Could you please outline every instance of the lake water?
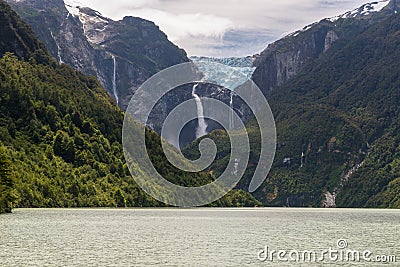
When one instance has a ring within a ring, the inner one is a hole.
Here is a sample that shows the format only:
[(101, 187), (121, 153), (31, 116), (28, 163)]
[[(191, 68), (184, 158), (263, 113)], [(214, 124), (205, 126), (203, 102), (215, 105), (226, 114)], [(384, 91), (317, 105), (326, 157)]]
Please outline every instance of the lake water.
[[(365, 210), (279, 209), (259, 208), (255, 209), (19, 209), (8, 215), (0, 215), (0, 266), (170, 266), (368, 266), (400, 266), (400, 211), (390, 210)], [(358, 262), (351, 258), (330, 258), (323, 250), (338, 251), (338, 256), (351, 250), (361, 253), (368, 251), (372, 252)], [(283, 250), (287, 253), (279, 259), (276, 254), (264, 261), (266, 249), (269, 255), (272, 250)], [(312, 260), (306, 261), (306, 251), (312, 251), (321, 261)], [(377, 255), (381, 261), (391, 262), (385, 264), (377, 262)]]

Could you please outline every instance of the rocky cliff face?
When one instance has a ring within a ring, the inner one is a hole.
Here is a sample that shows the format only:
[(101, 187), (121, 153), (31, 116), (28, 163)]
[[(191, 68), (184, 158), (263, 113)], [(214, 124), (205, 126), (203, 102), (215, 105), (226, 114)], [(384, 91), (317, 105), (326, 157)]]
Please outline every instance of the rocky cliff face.
[(377, 2), (368, 3), (354, 10), (332, 18), (324, 19), (317, 23), (312, 24), (277, 41), (269, 45), (261, 54), (256, 56), (255, 65), (256, 69), (253, 76), (254, 80), (263, 91), (266, 94), (300, 72), (306, 64), (310, 64), (330, 49), (335, 42), (349, 35), (361, 32), (372, 23), (382, 19), (398, 11), (400, 4), (395, 0), (382, 0)]
[[(228, 105), (245, 121), (251, 116), (251, 111), (244, 103), (232, 90), (246, 82), (252, 75), (255, 69), (253, 66), (254, 59), (252, 57), (238, 58), (219, 58), (197, 57), (191, 57), (192, 62), (198, 66), (207, 81), (213, 81), (213, 84), (205, 82), (203, 83), (199, 82), (196, 88), (196, 94), (200, 97), (205, 97), (218, 100)], [(188, 84), (175, 89), (166, 94), (154, 108), (149, 119), (149, 126), (159, 133), (161, 133), (162, 125), (169, 113), (180, 104), (193, 98), (192, 92), (194, 84)], [(179, 146), (182, 148), (196, 139), (197, 119), (186, 125), (182, 131), (180, 137), (180, 142)], [(209, 133), (217, 129), (222, 129), (222, 125), (206, 118), (207, 126), (206, 132)], [(220, 109), (212, 108), (208, 110), (209, 116), (215, 110), (216, 112)], [(222, 114), (213, 114), (216, 118)]]
[(17, 15), (7, 4), (0, 0), (0, 23), (1, 27), (0, 36), (0, 56), (2, 56), (7, 52), (13, 51), (17, 57), (27, 59), (31, 57), (40, 49), (45, 55), (45, 48), (35, 37), (34, 39), (34, 34), (31, 28), (24, 24), (21, 24), (17, 17)]
[[(397, 206), (393, 193), (397, 185), (395, 181), (388, 185), (391, 176), (387, 174), (381, 175), (379, 170), (384, 164), (375, 164), (370, 162), (377, 162), (372, 151), (381, 145), (380, 138), (396, 139), (397, 133), (387, 133), (388, 129), (393, 129), (392, 121), (397, 115), (393, 112), (380, 113), (384, 106), (386, 111), (390, 101), (397, 108), (398, 78), (389, 79), (397, 70), (395, 60), (398, 49), (398, 14), (399, 5), (398, 1), (378, 1), (345, 13), (336, 17), (322, 20), (290, 35), (270, 45), (257, 59), (255, 64), (257, 68), (253, 76), (256, 82), (268, 97), (275, 116), (278, 134), (278, 145), (275, 164), (268, 180), (256, 195), (260, 199), (265, 198), (268, 205), (341, 207), (382, 206)], [(365, 127), (363, 119), (359, 120), (353, 111), (360, 109), (366, 121), (371, 121), (376, 119), (377, 123)], [(396, 155), (393, 151), (387, 153), (380, 147), (377, 154)], [(289, 190), (287, 186), (292, 181), (296, 184)], [(383, 83), (375, 82), (376, 77), (387, 82)], [(387, 139), (381, 143), (390, 144)]]
[(280, 85), (298, 73), (304, 65), (317, 58), (327, 49), (328, 49), (333, 42), (337, 40), (337, 34), (334, 30), (333, 22), (325, 21), (316, 25), (308, 27), (299, 32), (297, 32), (282, 39), (268, 46), (268, 48), (259, 55), (255, 63), (256, 69), (253, 78), (264, 92), (265, 93)]
[[(143, 19), (132, 17), (126, 17), (120, 21), (114, 21), (89, 8), (77, 6), (77, 4), (69, 1), (57, 0), (52, 1), (46, 0), (9, 0), (10, 4), (33, 29), (54, 57), (61, 63), (65, 63), (87, 74), (96, 76), (109, 93), (116, 101), (121, 108), (125, 109), (134, 93), (146, 80), (157, 72), (173, 65), (189, 61), (184, 51), (168, 41), (167, 36), (152, 22)], [(146, 123), (161, 134), (162, 124), (171, 110), (179, 104), (192, 98), (192, 85), (176, 89), (165, 96), (155, 108), (150, 118)], [(253, 58), (212, 59), (206, 57), (193, 59), (221, 63), (242, 70), (249, 79), (254, 71), (253, 64)], [(216, 88), (211, 85), (203, 85), (198, 88), (199, 97), (211, 97), (221, 100), (229, 105), (231, 101), (231, 92), (226, 89)], [(195, 130), (196, 126), (194, 122), (186, 128), (182, 135), (182, 146), (195, 139)], [(220, 126), (210, 122), (208, 132)], [(233, 105), (239, 112), (241, 108), (238, 101), (233, 101)]]
[(126, 108), (130, 99), (139, 86), (151, 76), (160, 70), (176, 64), (188, 61), (185, 52), (170, 42), (165, 34), (152, 22), (138, 18), (126, 17), (120, 21), (114, 21), (104, 17), (97, 12), (88, 8), (75, 6), (61, 0), (25, 0), (17, 1), (9, 0), (8, 2), (27, 23), (31, 25), (34, 31), (50, 52), (60, 63), (65, 63), (87, 74), (96, 76), (109, 93), (116, 101), (121, 108)]

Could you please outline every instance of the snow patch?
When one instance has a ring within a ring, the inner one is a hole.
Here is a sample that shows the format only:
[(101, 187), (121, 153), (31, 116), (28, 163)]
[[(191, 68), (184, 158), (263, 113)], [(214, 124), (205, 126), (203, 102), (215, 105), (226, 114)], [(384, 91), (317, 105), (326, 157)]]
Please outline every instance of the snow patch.
[(377, 2), (374, 6), (374, 10), (377, 12), (381, 11), (384, 8), (388, 5), (390, 1), (388, 0), (384, 1), (381, 1)]
[(76, 1), (72, 0), (64, 0), (64, 2), (65, 6), (69, 13), (70, 14), (76, 17), (79, 16), (80, 12), (79, 7), (85, 6), (80, 3)]
[(329, 21), (334, 22), (340, 19), (353, 18), (355, 18), (361, 16), (367, 16), (380, 11), (387, 6), (390, 2), (390, 0), (379, 0), (381, 1), (377, 1), (365, 4), (360, 7), (353, 10), (340, 15), (334, 17), (328, 18)]
[(84, 8), (88, 6), (78, 1), (74, 0), (64, 0), (64, 3), (69, 13), (67, 16), (67, 18), (71, 15), (78, 18), (82, 24), (83, 31), (87, 39), (90, 43), (99, 44), (104, 41), (105, 35), (101, 32), (104, 32), (109, 24), (110, 20), (104, 17), (99, 12), (90, 9), (90, 12), (85, 12)]
[(290, 33), (288, 33), (284, 34), (285, 37), (283, 38), (291, 37), (295, 37), (299, 35), (300, 33), (305, 32), (309, 30), (315, 25), (318, 23), (314, 23), (309, 25), (308, 25), (304, 27), (300, 30)]

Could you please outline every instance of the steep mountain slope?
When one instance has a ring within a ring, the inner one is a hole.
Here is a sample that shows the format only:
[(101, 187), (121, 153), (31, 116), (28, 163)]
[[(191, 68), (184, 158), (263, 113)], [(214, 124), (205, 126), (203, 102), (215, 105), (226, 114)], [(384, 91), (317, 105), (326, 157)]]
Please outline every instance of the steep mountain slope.
[(360, 33), (373, 23), (376, 23), (388, 16), (400, 10), (400, 3), (395, 0), (381, 0), (372, 3), (368, 3), (354, 10), (332, 18), (324, 19), (317, 23), (314, 23), (271, 44), (257, 57), (255, 64), (256, 70), (253, 76), (253, 80), (259, 85), (262, 90), (266, 93), (285, 82), (292, 77), (299, 73), (306, 65), (311, 63), (322, 55), (339, 39), (351, 37)]
[[(59, 63), (65, 63), (88, 74), (96, 76), (122, 109), (126, 108), (132, 96), (140, 85), (158, 71), (179, 63), (189, 61), (184, 51), (173, 45), (154, 23), (139, 18), (127, 17), (120, 21), (113, 21), (88, 8), (80, 7), (73, 1), (24, 0), (18, 1), (9, 0), (9, 2), (23, 18), (26, 22), (30, 24), (54, 57), (58, 59)], [(146, 124), (160, 134), (162, 125), (170, 111), (182, 102), (192, 98), (192, 85), (181, 90), (177, 90), (162, 99), (153, 112)], [(213, 97), (221, 100), (230, 105), (231, 97), (229, 90), (220, 90), (210, 87), (199, 87), (198, 92), (199, 96)], [(195, 125), (189, 125), (183, 133), (182, 146), (195, 139)], [(243, 60), (247, 74), (251, 75), (254, 70), (252, 63), (253, 59), (249, 57)], [(211, 121), (209, 131), (218, 128)]]
[[(145, 205), (157, 205), (157, 203), (142, 192), (134, 184), (134, 180), (128, 176), (124, 167), (120, 142), (120, 131), (123, 115), (96, 80), (74, 71), (65, 65), (60, 66), (46, 51), (30, 29), (7, 4), (0, 0), (0, 14), (10, 22), (1, 25), (2, 40), (6, 40), (15, 46), (3, 46), (0, 62), (0, 121), (1, 143), (2, 173), (0, 184), (9, 186), (4, 188), (0, 187), (2, 197), (8, 195), (7, 199), (0, 204), (2, 211), (9, 211), (11, 207), (58, 207), (81, 206), (124, 206), (141, 202)], [(19, 59), (8, 51), (19, 55)]]
[(120, 21), (114, 21), (104, 17), (96, 11), (83, 7), (78, 7), (74, 4), (67, 1), (57, 0), (52, 1), (46, 0), (26, 0), (20, 1), (8, 0), (9, 3), (27, 23), (31, 25), (38, 37), (46, 46), (52, 55), (59, 61), (67, 64), (89, 75), (94, 75), (114, 98), (122, 109), (126, 107), (131, 97), (139, 86), (151, 76), (160, 70), (179, 63), (187, 62), (188, 60), (184, 51), (168, 41), (167, 36), (152, 22), (138, 18), (126, 17)]
[(25, 24), (20, 21), (17, 17), (15, 13), (8, 5), (1, 1), (0, 6), (0, 25), (2, 25), (2, 29), (0, 32), (0, 56), (2, 56), (8, 51), (13, 51), (20, 58), (29, 58), (38, 55), (34, 55), (35, 52), (40, 50), (44, 53), (45, 48), (37, 39), (33, 38), (34, 34), (31, 28)]
[[(276, 186), (278, 190), (293, 183), (304, 185), (303, 189), (288, 186), (299, 190), (297, 194), (286, 194), (286, 200), (289, 204), (294, 199), (320, 198), (319, 194), (304, 193), (317, 184), (323, 194), (328, 191), (322, 199), (322, 204), (327, 206), (337, 194), (337, 205), (357, 207), (374, 206), (399, 207), (398, 198), (392, 194), (397, 190), (394, 180), (398, 178), (396, 171), (396, 146), (390, 148), (387, 142), (395, 142), (398, 138), (399, 95), (400, 81), (398, 64), (400, 43), (399, 32), (400, 18), (398, 14), (394, 14), (378, 23), (371, 25), (368, 29), (360, 34), (337, 41), (328, 52), (313, 64), (308, 65), (302, 72), (287, 83), (270, 94), (269, 98), (277, 120), (280, 149), (277, 158), (277, 162), (285, 162), (288, 166), (279, 168), (274, 172), (263, 191), (258, 192), (258, 196), (271, 194)], [(297, 162), (292, 160), (297, 157)]]
[[(0, 60), (0, 212), (9, 211), (13, 207), (67, 207), (164, 206), (146, 194), (137, 186), (126, 165), (122, 154), (121, 135), (123, 114), (94, 77), (88, 77), (66, 65), (59, 65), (46, 51), (29, 29), (9, 6), (0, 0), (0, 13), (14, 23), (1, 24), (1, 32), (8, 33), (3, 35), (10, 43), (19, 43), (24, 45), (4, 47), (2, 51), (3, 55)], [(161, 152), (161, 139), (155, 132), (147, 130), (146, 140), (150, 154), (156, 168), (169, 180), (175, 183), (190, 186), (205, 184), (215, 179), (210, 173), (185, 173), (172, 167)], [(213, 205), (254, 205), (259, 204), (250, 195), (238, 190)], [(148, 174), (140, 167), (139, 162), (129, 162), (136, 174), (146, 178)], [(9, 52), (26, 46), (20, 59)], [(40, 55), (41, 62), (34, 55)], [(30, 47), (26, 44), (38, 44)]]
[[(278, 138), (277, 155), (271, 172), (266, 182), (254, 195), (266, 205), (279, 206), (295, 206), (388, 207), (399, 208), (398, 187), (398, 147), (400, 71), (398, 67), (400, 36), (400, 17), (388, 4), (387, 8), (368, 17), (343, 18), (336, 20), (343, 34), (324, 52), (305, 63), (285, 82), (288, 77), (282, 80), (280, 86), (275, 85), (269, 89), (270, 81), (261, 79), (257, 80), (259, 86), (264, 89), (276, 119)], [(259, 139), (258, 126), (253, 120), (246, 125), (250, 136), (252, 152), (245, 177), (237, 187), (246, 189), (259, 156)], [(216, 132), (206, 136), (215, 139), (219, 150), (218, 159), (211, 168), (217, 174), (226, 167), (226, 157), (229, 153), (229, 140), (224, 132)], [(198, 156), (196, 148), (199, 141), (185, 149), (185, 153), (194, 158)], [(304, 38), (316, 33), (312, 29), (294, 34), (300, 38)], [(312, 27), (318, 29), (330, 24), (326, 19)], [(283, 39), (277, 43), (290, 44), (287, 39)], [(270, 63), (266, 64), (258, 67), (262, 69)], [(258, 78), (256, 69), (254, 79)]]

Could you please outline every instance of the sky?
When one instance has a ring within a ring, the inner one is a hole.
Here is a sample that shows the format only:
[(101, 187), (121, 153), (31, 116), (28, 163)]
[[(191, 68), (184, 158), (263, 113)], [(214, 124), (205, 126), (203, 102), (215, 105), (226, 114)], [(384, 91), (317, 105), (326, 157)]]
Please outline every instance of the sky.
[(364, 0), (114, 0), (110, 1), (98, 0), (80, 0), (82, 4), (98, 11), (105, 16), (118, 21), (125, 16), (135, 16), (154, 21), (173, 43), (186, 50), (189, 55), (221, 57), (245, 56), (260, 53), (268, 44), (321, 19), (338, 15), (372, 1)]

